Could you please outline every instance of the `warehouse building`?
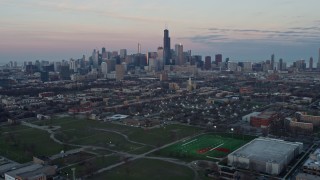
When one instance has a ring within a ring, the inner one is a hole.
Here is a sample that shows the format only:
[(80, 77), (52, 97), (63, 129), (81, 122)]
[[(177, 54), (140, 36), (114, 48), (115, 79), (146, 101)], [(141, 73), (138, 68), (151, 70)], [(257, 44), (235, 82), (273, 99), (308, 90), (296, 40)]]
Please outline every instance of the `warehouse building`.
[(257, 138), (232, 153), (228, 155), (228, 165), (233, 166), (237, 168), (241, 168), (256, 171), (273, 175), (279, 175), (292, 160), (296, 157), (302, 152), (303, 144), (298, 142), (287, 142), (282, 140), (267, 138)]

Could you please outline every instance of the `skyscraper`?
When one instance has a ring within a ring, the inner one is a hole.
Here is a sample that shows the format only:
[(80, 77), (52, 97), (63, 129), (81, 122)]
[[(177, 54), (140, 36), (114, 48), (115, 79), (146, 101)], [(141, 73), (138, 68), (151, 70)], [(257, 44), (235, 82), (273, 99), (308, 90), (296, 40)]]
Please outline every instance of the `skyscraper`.
[(222, 54), (216, 54), (215, 57), (215, 61), (216, 65), (219, 65), (222, 61)]
[(175, 65), (183, 65), (185, 64), (183, 54), (183, 45), (181, 44), (176, 44), (175, 47), (176, 59), (175, 57), (176, 62), (175, 60)]
[(282, 57), (279, 61), (279, 69), (280, 71), (284, 70), (283, 65), (283, 60)]
[(275, 56), (273, 53), (271, 56), (271, 70), (274, 70), (275, 68)]
[(98, 57), (99, 53), (98, 50), (97, 52), (95, 48), (92, 54), (93, 66), (95, 68), (99, 67), (98, 66), (98, 62), (99, 60)]
[(170, 59), (171, 61), (171, 51), (170, 42), (169, 31), (170, 30), (166, 29), (164, 31), (164, 47), (163, 45), (164, 49), (163, 47), (164, 55), (163, 54), (164, 58), (164, 61), (165, 65), (169, 65), (171, 64)]
[(317, 69), (320, 70), (320, 47), (319, 49), (319, 56), (317, 65)]
[(108, 66), (106, 62), (102, 62), (101, 65), (101, 71), (104, 76), (106, 76), (108, 72)]
[(205, 59), (205, 68), (204, 66), (205, 70), (211, 70), (211, 56), (206, 56)]
[(120, 49), (120, 58), (125, 58), (127, 55), (127, 50), (125, 49)]
[(141, 54), (141, 45), (142, 44), (138, 43), (138, 54)]
[(107, 58), (107, 54), (106, 49), (104, 46), (102, 49), (102, 59), (106, 59)]
[(313, 57), (310, 57), (309, 64), (309, 68), (311, 72), (313, 68)]

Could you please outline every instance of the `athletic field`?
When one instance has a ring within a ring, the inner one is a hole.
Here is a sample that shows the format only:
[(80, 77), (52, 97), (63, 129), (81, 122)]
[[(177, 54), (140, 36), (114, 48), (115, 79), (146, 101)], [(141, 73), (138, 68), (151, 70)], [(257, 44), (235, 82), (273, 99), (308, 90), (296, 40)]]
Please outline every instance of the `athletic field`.
[(185, 158), (189, 158), (212, 159), (224, 157), (233, 151), (237, 149), (252, 140), (255, 137), (238, 135), (226, 134), (206, 134), (195, 137), (191, 139), (185, 140), (163, 149), (159, 152), (162, 155)]

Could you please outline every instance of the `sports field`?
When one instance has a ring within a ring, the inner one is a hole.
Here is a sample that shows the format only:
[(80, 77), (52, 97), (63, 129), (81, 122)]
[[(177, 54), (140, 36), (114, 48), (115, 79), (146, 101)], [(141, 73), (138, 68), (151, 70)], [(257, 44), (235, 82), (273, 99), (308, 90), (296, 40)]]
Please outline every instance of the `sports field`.
[(184, 140), (180, 142), (161, 150), (160, 153), (162, 155), (178, 157), (185, 158), (189, 158), (212, 159), (224, 157), (233, 151), (237, 149), (252, 140), (255, 137), (238, 135), (226, 134), (204, 134), (206, 135), (201, 135), (188, 140)]

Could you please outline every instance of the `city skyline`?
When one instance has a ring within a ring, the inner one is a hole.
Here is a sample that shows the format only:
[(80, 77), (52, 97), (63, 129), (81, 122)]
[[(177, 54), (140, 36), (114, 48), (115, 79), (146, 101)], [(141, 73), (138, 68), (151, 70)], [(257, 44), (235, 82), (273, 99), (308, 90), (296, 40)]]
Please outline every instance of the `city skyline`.
[(142, 0), (128, 1), (115, 1), (111, 0), (107, 2), (98, 0), (88, 2), (71, 0), (67, 1), (11, 1), (5, 0), (0, 3), (0, 21), (2, 25), (0, 32), (2, 39), (0, 43), (0, 64), (10, 61), (32, 61), (38, 59), (53, 61), (58, 61), (62, 59), (79, 58), (82, 54), (89, 55), (94, 48), (99, 49), (104, 46), (108, 50), (128, 49), (128, 54), (137, 52), (137, 43), (141, 43), (142, 53), (149, 51), (156, 51), (159, 46), (163, 46), (163, 31), (166, 25), (170, 31), (171, 47), (182, 42), (185, 50), (191, 49), (193, 54), (199, 54), (203, 56), (221, 54), (234, 60), (254, 61), (270, 59), (270, 55), (275, 53), (275, 62), (282, 58), (286, 61), (292, 61), (300, 59), (308, 60), (311, 56), (317, 60), (320, 38), (319, 33), (320, 17), (317, 13), (317, 7), (320, 3), (315, 0), (308, 0), (308, 3), (296, 0), (275, 0), (259, 2), (252, 0), (246, 0), (239, 2), (217, 0), (213, 1), (204, 0), (200, 2), (186, 1), (146, 1)]

